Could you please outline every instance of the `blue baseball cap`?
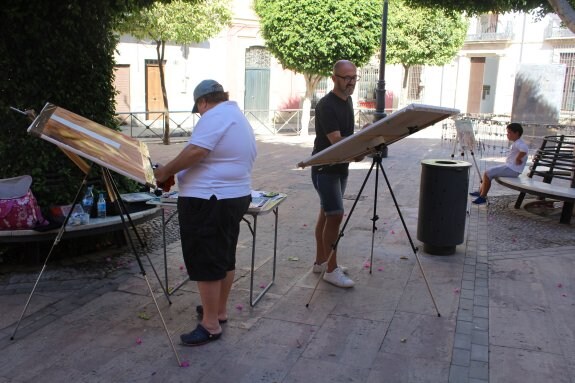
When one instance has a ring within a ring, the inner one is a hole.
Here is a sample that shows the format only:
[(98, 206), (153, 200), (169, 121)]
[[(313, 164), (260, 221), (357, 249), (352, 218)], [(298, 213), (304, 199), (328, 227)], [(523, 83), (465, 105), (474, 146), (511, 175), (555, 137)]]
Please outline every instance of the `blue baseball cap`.
[(198, 109), (196, 103), (199, 98), (211, 93), (220, 92), (224, 92), (223, 86), (214, 80), (208, 79), (202, 81), (198, 84), (194, 90), (193, 94), (194, 98), (194, 105), (192, 111), (194, 113), (198, 113)]

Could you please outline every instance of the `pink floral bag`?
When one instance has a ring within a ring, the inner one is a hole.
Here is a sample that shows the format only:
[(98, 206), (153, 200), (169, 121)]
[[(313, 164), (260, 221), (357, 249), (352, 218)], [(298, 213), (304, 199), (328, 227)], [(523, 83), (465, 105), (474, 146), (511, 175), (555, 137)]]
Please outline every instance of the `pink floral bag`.
[(31, 229), (48, 224), (42, 215), (36, 199), (31, 192), (30, 187), (32, 180), (31, 176), (27, 175), (18, 177), (0, 180), (0, 230), (8, 230)]

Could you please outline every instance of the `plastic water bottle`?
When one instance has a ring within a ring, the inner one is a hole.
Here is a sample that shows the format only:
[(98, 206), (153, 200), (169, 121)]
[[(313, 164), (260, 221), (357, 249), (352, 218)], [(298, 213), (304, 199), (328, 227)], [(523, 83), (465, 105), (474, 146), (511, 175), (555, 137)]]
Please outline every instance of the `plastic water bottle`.
[(82, 207), (84, 212), (88, 214), (92, 211), (92, 207), (94, 203), (93, 188), (93, 186), (88, 186), (84, 197), (82, 201)]
[(105, 218), (106, 216), (106, 202), (104, 197), (104, 193), (100, 193), (99, 196), (99, 198), (97, 202), (97, 214), (98, 218)]

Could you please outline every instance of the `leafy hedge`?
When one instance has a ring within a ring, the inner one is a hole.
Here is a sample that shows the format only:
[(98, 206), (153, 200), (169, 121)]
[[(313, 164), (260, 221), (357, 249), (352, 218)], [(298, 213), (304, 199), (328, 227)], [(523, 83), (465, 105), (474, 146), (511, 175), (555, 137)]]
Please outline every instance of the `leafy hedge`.
[(121, 13), (136, 5), (141, 5), (151, 1), (101, 0), (71, 0), (48, 2), (41, 0), (4, 0), (0, 9), (0, 65), (2, 76), (0, 83), (0, 179), (29, 173), (33, 178), (32, 190), (42, 206), (70, 203), (83, 177), (82, 173), (55, 145), (27, 134), (26, 130), (30, 122), (27, 118), (10, 110), (9, 106), (25, 109), (31, 108), (39, 112), (47, 101), (109, 127), (115, 127), (114, 114), (114, 89), (113, 85), (114, 51), (118, 40), (112, 30)]

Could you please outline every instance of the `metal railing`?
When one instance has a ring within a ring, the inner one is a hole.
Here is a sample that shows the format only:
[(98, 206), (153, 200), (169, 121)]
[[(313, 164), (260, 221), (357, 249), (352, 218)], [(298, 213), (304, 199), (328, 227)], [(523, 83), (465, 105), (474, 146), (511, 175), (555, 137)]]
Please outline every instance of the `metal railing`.
[[(161, 139), (164, 135), (166, 116), (163, 111), (152, 111), (148, 112), (125, 112), (117, 113), (117, 118), (121, 129), (123, 133), (136, 138), (156, 138)], [(185, 136), (189, 137), (200, 116), (189, 111), (170, 111), (169, 114), (170, 137), (180, 137)]]
[(508, 21), (504, 24), (501, 22), (497, 24), (496, 31), (488, 30), (477, 33), (471, 34), (467, 34), (465, 42), (484, 41), (505, 41), (512, 40), (514, 36), (513, 29), (513, 23), (510, 21)]
[[(242, 111), (256, 132), (262, 132), (274, 134), (300, 134), (302, 129), (301, 124), (303, 109), (284, 109), (280, 110), (256, 110)], [(141, 138), (162, 139), (164, 135), (166, 117), (164, 111), (152, 111), (148, 112), (124, 112), (116, 114), (122, 133), (135, 138)], [(189, 111), (169, 111), (170, 131), (169, 136), (173, 138), (190, 136), (200, 116)], [(374, 110), (359, 108), (354, 110), (356, 129), (373, 121)], [(308, 132), (315, 132), (315, 114), (313, 109), (310, 114), (310, 120), (308, 126)]]
[(558, 39), (575, 38), (575, 33), (574, 33), (563, 25), (560, 20), (551, 20), (545, 29), (544, 34), (544, 39)]
[[(510, 144), (507, 138), (506, 126), (511, 122), (510, 116), (506, 115), (482, 114), (473, 114), (463, 115), (456, 117), (466, 119), (470, 121), (473, 128), (474, 136), (477, 146), (475, 151), (481, 155), (488, 154), (492, 156), (502, 156), (507, 154)], [(544, 137), (554, 135), (575, 135), (575, 125), (571, 124), (546, 124), (515, 121), (521, 123), (524, 131), (522, 137), (529, 147), (530, 152), (536, 150), (540, 147)], [(442, 140), (453, 143), (457, 136), (457, 131), (453, 119), (446, 119), (442, 124)]]

